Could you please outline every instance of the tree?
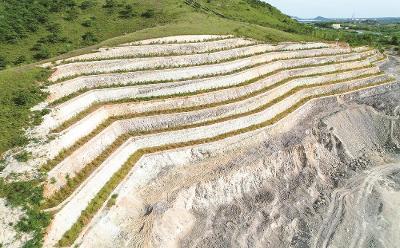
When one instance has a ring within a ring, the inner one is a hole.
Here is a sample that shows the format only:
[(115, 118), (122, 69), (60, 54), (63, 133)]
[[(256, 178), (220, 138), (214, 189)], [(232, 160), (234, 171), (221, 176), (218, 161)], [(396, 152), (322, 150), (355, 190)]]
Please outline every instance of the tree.
[(4, 57), (0, 56), (0, 70), (2, 70), (6, 68), (6, 61)]
[(127, 19), (133, 17), (133, 6), (128, 4), (129, 5), (125, 5), (125, 7), (118, 13), (120, 13), (120, 17), (122, 18), (126, 18)]

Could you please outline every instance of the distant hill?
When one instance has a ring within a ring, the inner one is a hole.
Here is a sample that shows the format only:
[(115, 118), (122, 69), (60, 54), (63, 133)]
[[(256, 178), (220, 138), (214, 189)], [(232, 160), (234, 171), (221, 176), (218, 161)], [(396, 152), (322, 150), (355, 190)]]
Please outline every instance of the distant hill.
[(303, 23), (314, 22), (364, 22), (375, 22), (385, 24), (396, 23), (400, 23), (400, 18), (398, 17), (391, 17), (371, 18), (327, 18), (320, 16), (319, 16), (315, 18), (309, 18), (291, 17), (294, 19), (298, 21)]

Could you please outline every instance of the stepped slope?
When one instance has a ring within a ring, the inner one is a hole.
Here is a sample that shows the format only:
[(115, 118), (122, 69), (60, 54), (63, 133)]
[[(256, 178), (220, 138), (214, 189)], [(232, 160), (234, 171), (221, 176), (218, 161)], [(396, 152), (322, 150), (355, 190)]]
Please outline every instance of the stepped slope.
[[(159, 38), (130, 43), (59, 61), (51, 66), (54, 70), (47, 89), (49, 96), (43, 105), (51, 109), (42, 124), (31, 131), (31, 135), (47, 142), (29, 149), (34, 158), (30, 163), (38, 165), (49, 176), (44, 186), (46, 199), (44, 206), (54, 216), (45, 236), (45, 247), (80, 245), (88, 248), (97, 236), (108, 248), (115, 242), (122, 245), (118, 239), (125, 231), (134, 230), (131, 244), (146, 244), (157, 247), (178, 245), (178, 241), (190, 243), (185, 237), (196, 230), (193, 226), (197, 220), (190, 210), (231, 204), (234, 199), (249, 194), (261, 177), (245, 171), (233, 176), (232, 183), (211, 181), (195, 189), (189, 185), (202, 177), (199, 171), (191, 176), (185, 173), (195, 169), (190, 164), (205, 165), (204, 173), (216, 164), (213, 159), (221, 157), (220, 164), (230, 161), (230, 156), (236, 152), (238, 158), (245, 155), (250, 149), (282, 131), (294, 129), (299, 121), (317, 109), (321, 102), (332, 102), (337, 99), (383, 91), (396, 86), (392, 78), (382, 73), (378, 66), (385, 57), (377, 51), (364, 47), (356, 48), (315, 42), (301, 43), (262, 44), (257, 41), (230, 36), (198, 35)], [(184, 168), (182, 174), (186, 175), (181, 185), (176, 180), (168, 189), (189, 186), (175, 197), (160, 219), (141, 221), (158, 207), (152, 205), (143, 216), (144, 200), (151, 202), (154, 187), (170, 180), (168, 172)], [(199, 190), (211, 195), (207, 201), (187, 203), (192, 190)], [(230, 186), (244, 179), (248, 184), (238, 193)], [(110, 225), (114, 230), (104, 229), (108, 222), (117, 221), (121, 226)], [(140, 224), (147, 234), (138, 232), (133, 225)], [(128, 223), (121, 220), (122, 216), (134, 221)], [(182, 212), (182, 217), (172, 220), (178, 212)], [(218, 195), (225, 191), (225, 196), (218, 200)]]

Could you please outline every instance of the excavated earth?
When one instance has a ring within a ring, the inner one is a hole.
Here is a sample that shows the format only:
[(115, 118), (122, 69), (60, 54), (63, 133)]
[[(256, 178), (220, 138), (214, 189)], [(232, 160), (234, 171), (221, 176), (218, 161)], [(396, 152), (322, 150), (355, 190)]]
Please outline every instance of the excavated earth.
[[(384, 55), (367, 47), (351, 48), (345, 45), (318, 43), (283, 43), (273, 45), (231, 36), (191, 35), (160, 38), (124, 44), (113, 48), (103, 48), (92, 53), (45, 65), (54, 69), (47, 101), (35, 109), (47, 107), (51, 110), (42, 124), (28, 133), (41, 143), (26, 147), (34, 157), (24, 165), (10, 159), (4, 173), (42, 168), (49, 176), (45, 184), (46, 210), (53, 213), (52, 223), (46, 231), (44, 246), (109, 247), (394, 247), (400, 246), (400, 135), (400, 63), (397, 57)], [(8, 233), (9, 246), (19, 246)]]
[[(398, 247), (400, 243), (399, 213), (400, 193), (400, 129), (399, 112), (394, 111), (400, 106), (400, 88), (398, 84), (393, 87), (339, 98), (326, 99), (316, 102), (311, 111), (302, 111), (297, 119), (288, 117), (287, 121), (292, 121), (290, 129), (279, 125), (242, 140), (232, 141), (231, 150), (212, 157), (209, 150), (216, 148), (205, 147), (160, 154), (141, 163), (131, 175), (132, 179), (120, 188), (116, 204), (103, 212), (82, 240), (81, 247), (280, 247)], [(180, 161), (180, 153), (190, 153), (194, 162), (186, 163)], [(153, 166), (155, 171), (140, 172), (144, 166)], [(143, 173), (154, 174), (148, 180), (141, 179)]]

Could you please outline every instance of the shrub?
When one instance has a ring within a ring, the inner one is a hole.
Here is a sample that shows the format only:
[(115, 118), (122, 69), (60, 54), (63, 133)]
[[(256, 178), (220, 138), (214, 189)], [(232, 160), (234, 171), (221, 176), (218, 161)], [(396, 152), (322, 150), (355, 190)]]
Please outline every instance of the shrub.
[(85, 45), (86, 44), (91, 44), (97, 42), (98, 40), (94, 33), (90, 32), (86, 32), (83, 36), (82, 34), (82, 39)]
[(78, 18), (79, 13), (78, 10), (79, 9), (73, 8), (72, 8), (68, 10), (65, 18), (64, 19), (68, 21), (73, 21)]
[(14, 105), (18, 107), (25, 106), (29, 101), (28, 93), (23, 91), (18, 91), (20, 92), (14, 93), (16, 94), (12, 99)]
[(125, 6), (119, 13), (121, 18), (127, 18), (125, 19), (132, 18), (134, 14), (133, 13), (133, 6), (128, 4), (129, 5), (125, 5)]
[(97, 3), (95, 1), (91, 0), (85, 0), (87, 1), (83, 1), (80, 5), (79, 7), (83, 10), (85, 10), (93, 7), (96, 6)]
[(391, 37), (390, 42), (391, 45), (396, 45), (394, 46), (399, 45), (399, 41), (398, 37), (394, 35), (394, 36)]
[(34, 59), (39, 60), (46, 59), (50, 57), (50, 53), (47, 47), (41, 46), (40, 50), (35, 54), (33, 56)]
[(155, 13), (153, 9), (149, 9), (147, 10), (140, 15), (145, 18), (150, 18), (154, 17)]
[(81, 24), (82, 26), (87, 27), (91, 27), (93, 25), (93, 21), (90, 19), (86, 19), (88, 20), (84, 20)]
[(24, 151), (22, 152), (21, 152), (15, 156), (15, 159), (20, 162), (27, 162), (29, 159), (31, 154), (25, 151)]
[(117, 5), (116, 4), (114, 0), (106, 0), (104, 6), (103, 4), (103, 8), (113, 8)]
[(4, 57), (0, 56), (0, 70), (2, 70), (6, 68), (6, 61)]
[(14, 62), (15, 65), (18, 65), (23, 63), (26, 62), (26, 57), (23, 55), (19, 56), (18, 56)]

